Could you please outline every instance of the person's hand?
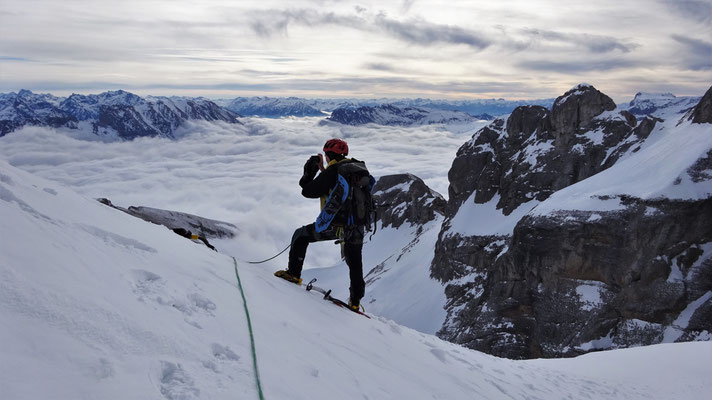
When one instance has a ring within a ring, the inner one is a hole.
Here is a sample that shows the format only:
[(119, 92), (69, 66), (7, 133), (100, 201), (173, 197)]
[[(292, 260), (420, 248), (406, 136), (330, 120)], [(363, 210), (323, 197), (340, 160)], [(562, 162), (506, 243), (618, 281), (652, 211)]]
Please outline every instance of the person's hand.
[(304, 166), (304, 175), (312, 177), (319, 171), (322, 164), (321, 157), (316, 155), (310, 157), (307, 161)]
[(319, 158), (319, 171), (323, 172), (325, 170), (324, 163), (324, 159), (322, 154), (320, 153), (318, 154)]

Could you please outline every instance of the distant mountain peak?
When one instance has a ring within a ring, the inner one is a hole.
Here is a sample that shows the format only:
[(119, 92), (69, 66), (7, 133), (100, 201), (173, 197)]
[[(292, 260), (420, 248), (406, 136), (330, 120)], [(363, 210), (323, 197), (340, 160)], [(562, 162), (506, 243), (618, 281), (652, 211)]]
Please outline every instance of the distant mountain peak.
[(637, 92), (634, 97), (633, 101), (638, 100), (654, 98), (668, 98), (673, 99), (677, 97), (673, 94), (668, 92), (669, 93), (662, 93), (642, 92)]
[(417, 107), (402, 107), (391, 104), (383, 104), (376, 106), (368, 106), (352, 107), (354, 106), (341, 107), (334, 110), (328, 120), (339, 123), (349, 125), (362, 125), (372, 123), (381, 125), (402, 126), (407, 126), (437, 124), (468, 123), (480, 119), (463, 112), (421, 108)]
[(578, 84), (568, 91), (582, 90), (587, 89), (589, 88), (594, 89), (593, 85), (583, 82)]

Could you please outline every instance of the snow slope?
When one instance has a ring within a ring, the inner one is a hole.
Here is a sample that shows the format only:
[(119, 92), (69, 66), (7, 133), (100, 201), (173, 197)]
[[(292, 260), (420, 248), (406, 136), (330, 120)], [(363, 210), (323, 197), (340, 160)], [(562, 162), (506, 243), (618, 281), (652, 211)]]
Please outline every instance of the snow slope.
[[(231, 258), (171, 233), (163, 227), (144, 222), (0, 161), (0, 216), (7, 233), (0, 244), (0, 399), (248, 399), (257, 398), (246, 320)], [(633, 399), (706, 398), (710, 392), (712, 342), (684, 343), (595, 354), (568, 360), (511, 361), (481, 354), (406, 328), (382, 318), (369, 319), (350, 313), (271, 275), (273, 268), (239, 263), (240, 274), (252, 317), (261, 382), (267, 399), (423, 399), (561, 399), (568, 398)]]
[(629, 150), (614, 166), (575, 184), (556, 192), (532, 210), (531, 215), (543, 215), (560, 210), (609, 211), (624, 208), (617, 196), (625, 195), (645, 199), (657, 199), (655, 198), (702, 200), (712, 195), (712, 185), (709, 180), (695, 182), (687, 171), (699, 159), (705, 157), (706, 153), (712, 149), (712, 133), (708, 124), (694, 124), (687, 121), (674, 125), (678, 121), (672, 120), (657, 127), (639, 149)]

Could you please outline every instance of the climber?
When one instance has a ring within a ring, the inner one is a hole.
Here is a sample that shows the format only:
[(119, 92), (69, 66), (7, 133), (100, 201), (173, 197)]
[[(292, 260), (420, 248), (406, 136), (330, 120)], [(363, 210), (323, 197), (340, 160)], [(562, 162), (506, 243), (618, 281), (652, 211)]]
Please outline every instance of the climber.
[[(302, 195), (308, 198), (320, 198), (322, 211), (315, 222), (298, 228), (293, 234), (287, 270), (276, 271), (274, 275), (299, 285), (301, 284), (301, 273), (308, 245), (313, 242), (335, 240), (342, 245), (342, 257), (348, 266), (350, 275), (350, 298), (348, 304), (353, 310), (358, 310), (365, 290), (363, 275), (362, 254), (363, 240), (366, 228), (370, 229), (373, 206), (371, 192), (375, 180), (368, 172), (363, 162), (347, 157), (349, 151), (347, 143), (340, 139), (329, 139), (323, 147), (324, 154), (311, 156), (304, 166), (304, 171), (299, 183), (302, 188)], [(325, 158), (327, 166), (323, 167)]]

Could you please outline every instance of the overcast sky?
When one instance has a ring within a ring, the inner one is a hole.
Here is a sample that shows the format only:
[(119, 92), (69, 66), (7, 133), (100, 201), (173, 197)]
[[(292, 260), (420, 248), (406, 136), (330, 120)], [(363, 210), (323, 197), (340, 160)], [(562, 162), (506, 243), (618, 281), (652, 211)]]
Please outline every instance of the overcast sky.
[(464, 1), (338, 1), (322, 0), (258, 1), (106, 0), (84, 1), (62, 0), (0, 0), (0, 93), (25, 89), (62, 95), (124, 89), (140, 94), (224, 97), (254, 95), (316, 97), (397, 97), (529, 99), (555, 97), (581, 82), (590, 83), (619, 102), (629, 100), (637, 91), (671, 92), (677, 95), (702, 95), (712, 83), (712, 0), (601, 0), (538, 1), (534, 0)]

